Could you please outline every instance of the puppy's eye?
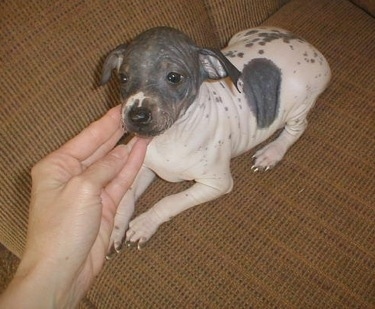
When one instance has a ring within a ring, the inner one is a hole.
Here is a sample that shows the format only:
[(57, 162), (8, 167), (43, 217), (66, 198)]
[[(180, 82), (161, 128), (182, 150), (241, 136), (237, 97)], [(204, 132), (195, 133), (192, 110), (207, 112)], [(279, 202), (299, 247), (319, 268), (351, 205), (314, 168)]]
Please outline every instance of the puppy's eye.
[(119, 76), (120, 82), (123, 83), (129, 82), (128, 81), (128, 76), (126, 74), (122, 73), (120, 73)]
[(169, 74), (168, 72), (167, 79), (168, 81), (173, 84), (177, 84), (181, 82), (183, 78), (184, 77), (180, 74), (175, 72), (170, 72)]

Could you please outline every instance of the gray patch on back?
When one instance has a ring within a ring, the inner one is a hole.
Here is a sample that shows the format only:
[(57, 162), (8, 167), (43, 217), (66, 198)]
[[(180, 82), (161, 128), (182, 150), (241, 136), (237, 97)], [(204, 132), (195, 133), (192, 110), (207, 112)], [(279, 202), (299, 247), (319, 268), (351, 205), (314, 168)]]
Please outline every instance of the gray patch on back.
[(265, 128), (270, 126), (278, 115), (279, 105), (279, 96), (281, 81), (281, 71), (272, 61), (265, 58), (257, 58), (252, 60), (244, 67), (241, 78), (244, 84), (243, 87), (247, 102), (254, 113), (256, 117), (258, 127)]

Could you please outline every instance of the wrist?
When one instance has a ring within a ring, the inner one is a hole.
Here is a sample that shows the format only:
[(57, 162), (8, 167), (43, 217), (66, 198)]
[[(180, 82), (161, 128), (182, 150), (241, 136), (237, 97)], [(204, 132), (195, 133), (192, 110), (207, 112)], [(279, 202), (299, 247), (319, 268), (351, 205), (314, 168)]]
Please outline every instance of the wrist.
[(60, 272), (58, 268), (53, 269), (44, 263), (39, 263), (32, 265), (22, 260), (13, 279), (4, 293), (0, 302), (0, 307), (9, 308), (73, 308), (70, 305), (67, 289), (61, 285), (59, 280)]

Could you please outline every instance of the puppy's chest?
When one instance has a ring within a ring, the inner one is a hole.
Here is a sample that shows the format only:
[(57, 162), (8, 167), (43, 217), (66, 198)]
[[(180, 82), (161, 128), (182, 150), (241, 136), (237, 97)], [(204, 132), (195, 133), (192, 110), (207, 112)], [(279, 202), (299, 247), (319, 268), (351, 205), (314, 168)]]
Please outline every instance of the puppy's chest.
[(149, 168), (154, 171), (157, 175), (165, 180), (172, 182), (177, 182), (185, 180), (192, 180), (206, 168), (212, 160), (207, 147), (199, 147), (196, 149), (192, 149), (191, 145), (184, 143), (159, 143), (153, 140), (153, 144), (149, 146), (144, 163)]

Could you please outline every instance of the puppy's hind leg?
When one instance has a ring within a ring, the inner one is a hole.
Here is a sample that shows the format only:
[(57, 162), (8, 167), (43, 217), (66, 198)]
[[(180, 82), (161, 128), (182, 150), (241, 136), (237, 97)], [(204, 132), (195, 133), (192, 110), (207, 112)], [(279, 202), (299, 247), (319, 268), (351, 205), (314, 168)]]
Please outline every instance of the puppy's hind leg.
[(253, 157), (255, 160), (254, 165), (251, 167), (254, 172), (263, 170), (266, 171), (273, 167), (282, 159), (289, 148), (298, 140), (305, 130), (307, 126), (307, 114), (310, 108), (313, 104), (309, 105), (308, 109), (305, 103), (301, 108), (291, 115), (287, 121), (283, 130), (277, 138), (273, 141), (257, 151)]

